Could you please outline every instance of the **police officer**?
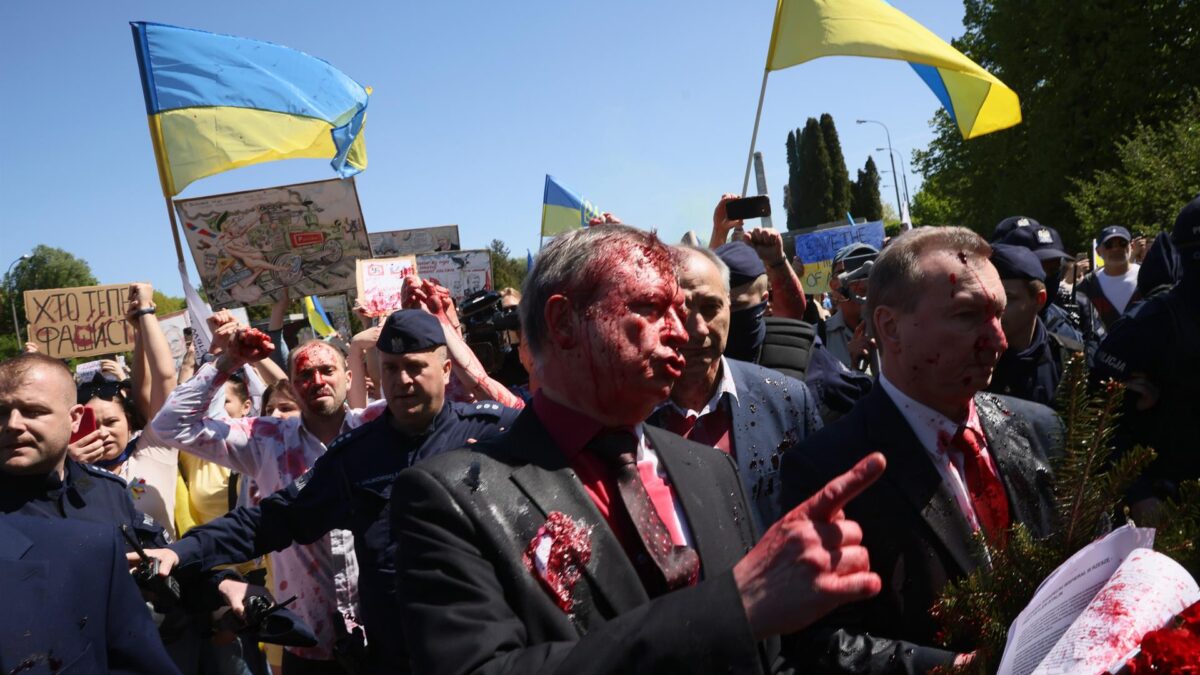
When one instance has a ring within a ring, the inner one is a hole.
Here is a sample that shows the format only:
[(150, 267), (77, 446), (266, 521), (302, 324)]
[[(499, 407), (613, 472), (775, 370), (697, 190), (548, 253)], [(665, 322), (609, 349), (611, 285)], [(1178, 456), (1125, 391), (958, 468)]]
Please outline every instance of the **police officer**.
[(381, 389), (387, 401), (387, 411), (377, 419), (337, 438), (306, 474), (252, 508), (240, 507), (223, 517), (191, 530), (168, 550), (152, 552), (163, 560), (163, 568), (199, 569), (248, 560), (268, 552), (281, 550), (294, 542), (311, 543), (334, 528), (352, 531), (360, 568), (360, 594), (364, 623), (367, 629), (367, 664), (371, 672), (408, 672), (408, 667), (394, 595), (395, 546), (390, 536), (388, 500), (394, 480), (403, 469), (424, 458), (499, 434), (511, 424), (518, 412), (490, 401), (468, 404), (446, 402), (445, 391), (451, 372), (443, 331), (436, 317), (422, 310), (405, 309), (391, 314), (382, 328), (376, 345), (380, 356)]
[(1150, 297), (1114, 323), (1096, 355), (1092, 378), (1094, 386), (1110, 378), (1126, 383), (1127, 389), (1123, 417), (1115, 439), (1119, 450), (1139, 444), (1153, 447), (1159, 455), (1128, 494), (1136, 519), (1143, 507), (1151, 506), (1153, 501), (1175, 496), (1179, 481), (1200, 478), (1200, 453), (1196, 453), (1196, 420), (1200, 418), (1200, 200), (1200, 196), (1183, 208), (1174, 223), (1172, 241), (1177, 251), (1181, 277), (1172, 290)]
[(1082, 351), (1083, 344), (1050, 333), (1038, 313), (1047, 302), (1045, 273), (1035, 254), (1024, 247), (998, 243), (993, 245), (991, 260), (997, 271), (1004, 287), (1007, 301), (1001, 321), (1008, 346), (995, 367), (988, 391), (1009, 395), (1047, 405), (1053, 405), (1066, 354), (1071, 351)]
[[(1073, 259), (1066, 252), (1060, 235), (1055, 228), (1043, 225), (1034, 219), (1022, 216), (1014, 216), (1002, 220), (997, 226), (989, 242), (1020, 246), (1034, 252), (1044, 272), (1044, 282), (1047, 288), (1048, 300), (1040, 313), (1040, 318), (1048, 331), (1074, 342), (1087, 342), (1085, 336), (1093, 334), (1092, 323), (1084, 320), (1083, 311), (1076, 302), (1073, 290), (1062, 290), (1061, 285), (1063, 261)], [(1098, 346), (1098, 340), (1093, 340), (1091, 352)], [(1103, 331), (1102, 326), (1096, 321), (1097, 330)]]

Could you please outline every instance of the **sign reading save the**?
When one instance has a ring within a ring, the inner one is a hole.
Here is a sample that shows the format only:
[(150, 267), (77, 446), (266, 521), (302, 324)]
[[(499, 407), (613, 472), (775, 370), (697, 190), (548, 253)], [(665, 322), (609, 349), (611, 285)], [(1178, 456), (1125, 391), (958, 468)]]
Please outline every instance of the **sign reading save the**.
[(44, 353), (56, 358), (87, 357), (119, 353), (133, 349), (134, 331), (126, 322), (124, 314), (128, 302), (129, 284), (24, 291), (24, 295), (29, 339)]

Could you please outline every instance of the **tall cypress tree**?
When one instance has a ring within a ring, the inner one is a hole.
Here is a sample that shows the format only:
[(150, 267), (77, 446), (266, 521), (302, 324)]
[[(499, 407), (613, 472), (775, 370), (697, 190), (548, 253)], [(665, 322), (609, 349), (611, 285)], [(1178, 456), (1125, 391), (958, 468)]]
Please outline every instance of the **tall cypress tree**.
[(792, 191), (793, 208), (797, 211), (798, 227), (810, 227), (837, 219), (837, 214), (834, 210), (830, 160), (819, 123), (815, 118), (809, 118), (801, 134), (798, 148), (800, 159), (799, 189)]
[(788, 132), (787, 144), (788, 181), (786, 192), (785, 206), (787, 213), (787, 230), (793, 230), (800, 227), (798, 223), (797, 197), (799, 188), (801, 164), (798, 138), (800, 134), (800, 129)]
[(827, 113), (822, 113), (819, 123), (823, 138), (829, 157), (831, 172), (832, 207), (833, 219), (841, 218), (850, 210), (852, 202), (851, 185), (838, 135), (832, 116)]
[(852, 187), (853, 196), (854, 200), (851, 211), (855, 217), (864, 217), (869, 221), (874, 221), (882, 219), (882, 204), (879, 189), (880, 177), (872, 157), (868, 156), (864, 169), (857, 170), (857, 179)]

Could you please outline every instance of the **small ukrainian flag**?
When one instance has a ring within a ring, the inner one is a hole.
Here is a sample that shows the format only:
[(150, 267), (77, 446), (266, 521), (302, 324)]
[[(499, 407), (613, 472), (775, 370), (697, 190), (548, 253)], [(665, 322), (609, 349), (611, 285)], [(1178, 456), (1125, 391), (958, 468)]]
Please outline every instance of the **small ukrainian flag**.
[(322, 338), (335, 334), (337, 332), (319, 300), (316, 296), (305, 296), (304, 303), (306, 316), (312, 328), (317, 335)]
[(562, 186), (550, 175), (546, 174), (541, 232), (542, 236), (554, 236), (585, 227), (592, 218), (601, 217), (601, 211), (591, 203)]

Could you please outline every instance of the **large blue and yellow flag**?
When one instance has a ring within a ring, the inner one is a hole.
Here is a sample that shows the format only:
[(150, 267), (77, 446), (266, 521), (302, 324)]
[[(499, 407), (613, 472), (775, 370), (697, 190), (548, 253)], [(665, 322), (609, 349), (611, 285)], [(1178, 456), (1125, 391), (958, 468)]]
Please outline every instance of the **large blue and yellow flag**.
[(546, 174), (541, 232), (542, 236), (556, 236), (569, 231), (586, 227), (592, 218), (601, 216), (600, 210), (588, 201), (581, 198), (561, 185), (550, 175)]
[(367, 163), (362, 131), (370, 91), (324, 61), (295, 50), (265, 42), (152, 23), (131, 23), (151, 132), (165, 195), (174, 196), (197, 179), (247, 165), (289, 158), (330, 158), (334, 171), (343, 178), (365, 169)]
[(1022, 120), (1017, 95), (1002, 82), (920, 24), (882, 0), (778, 0), (766, 70), (779, 70), (825, 56), (838, 55), (894, 59), (908, 62), (935, 94), (956, 123), (965, 140), (1016, 125)]

